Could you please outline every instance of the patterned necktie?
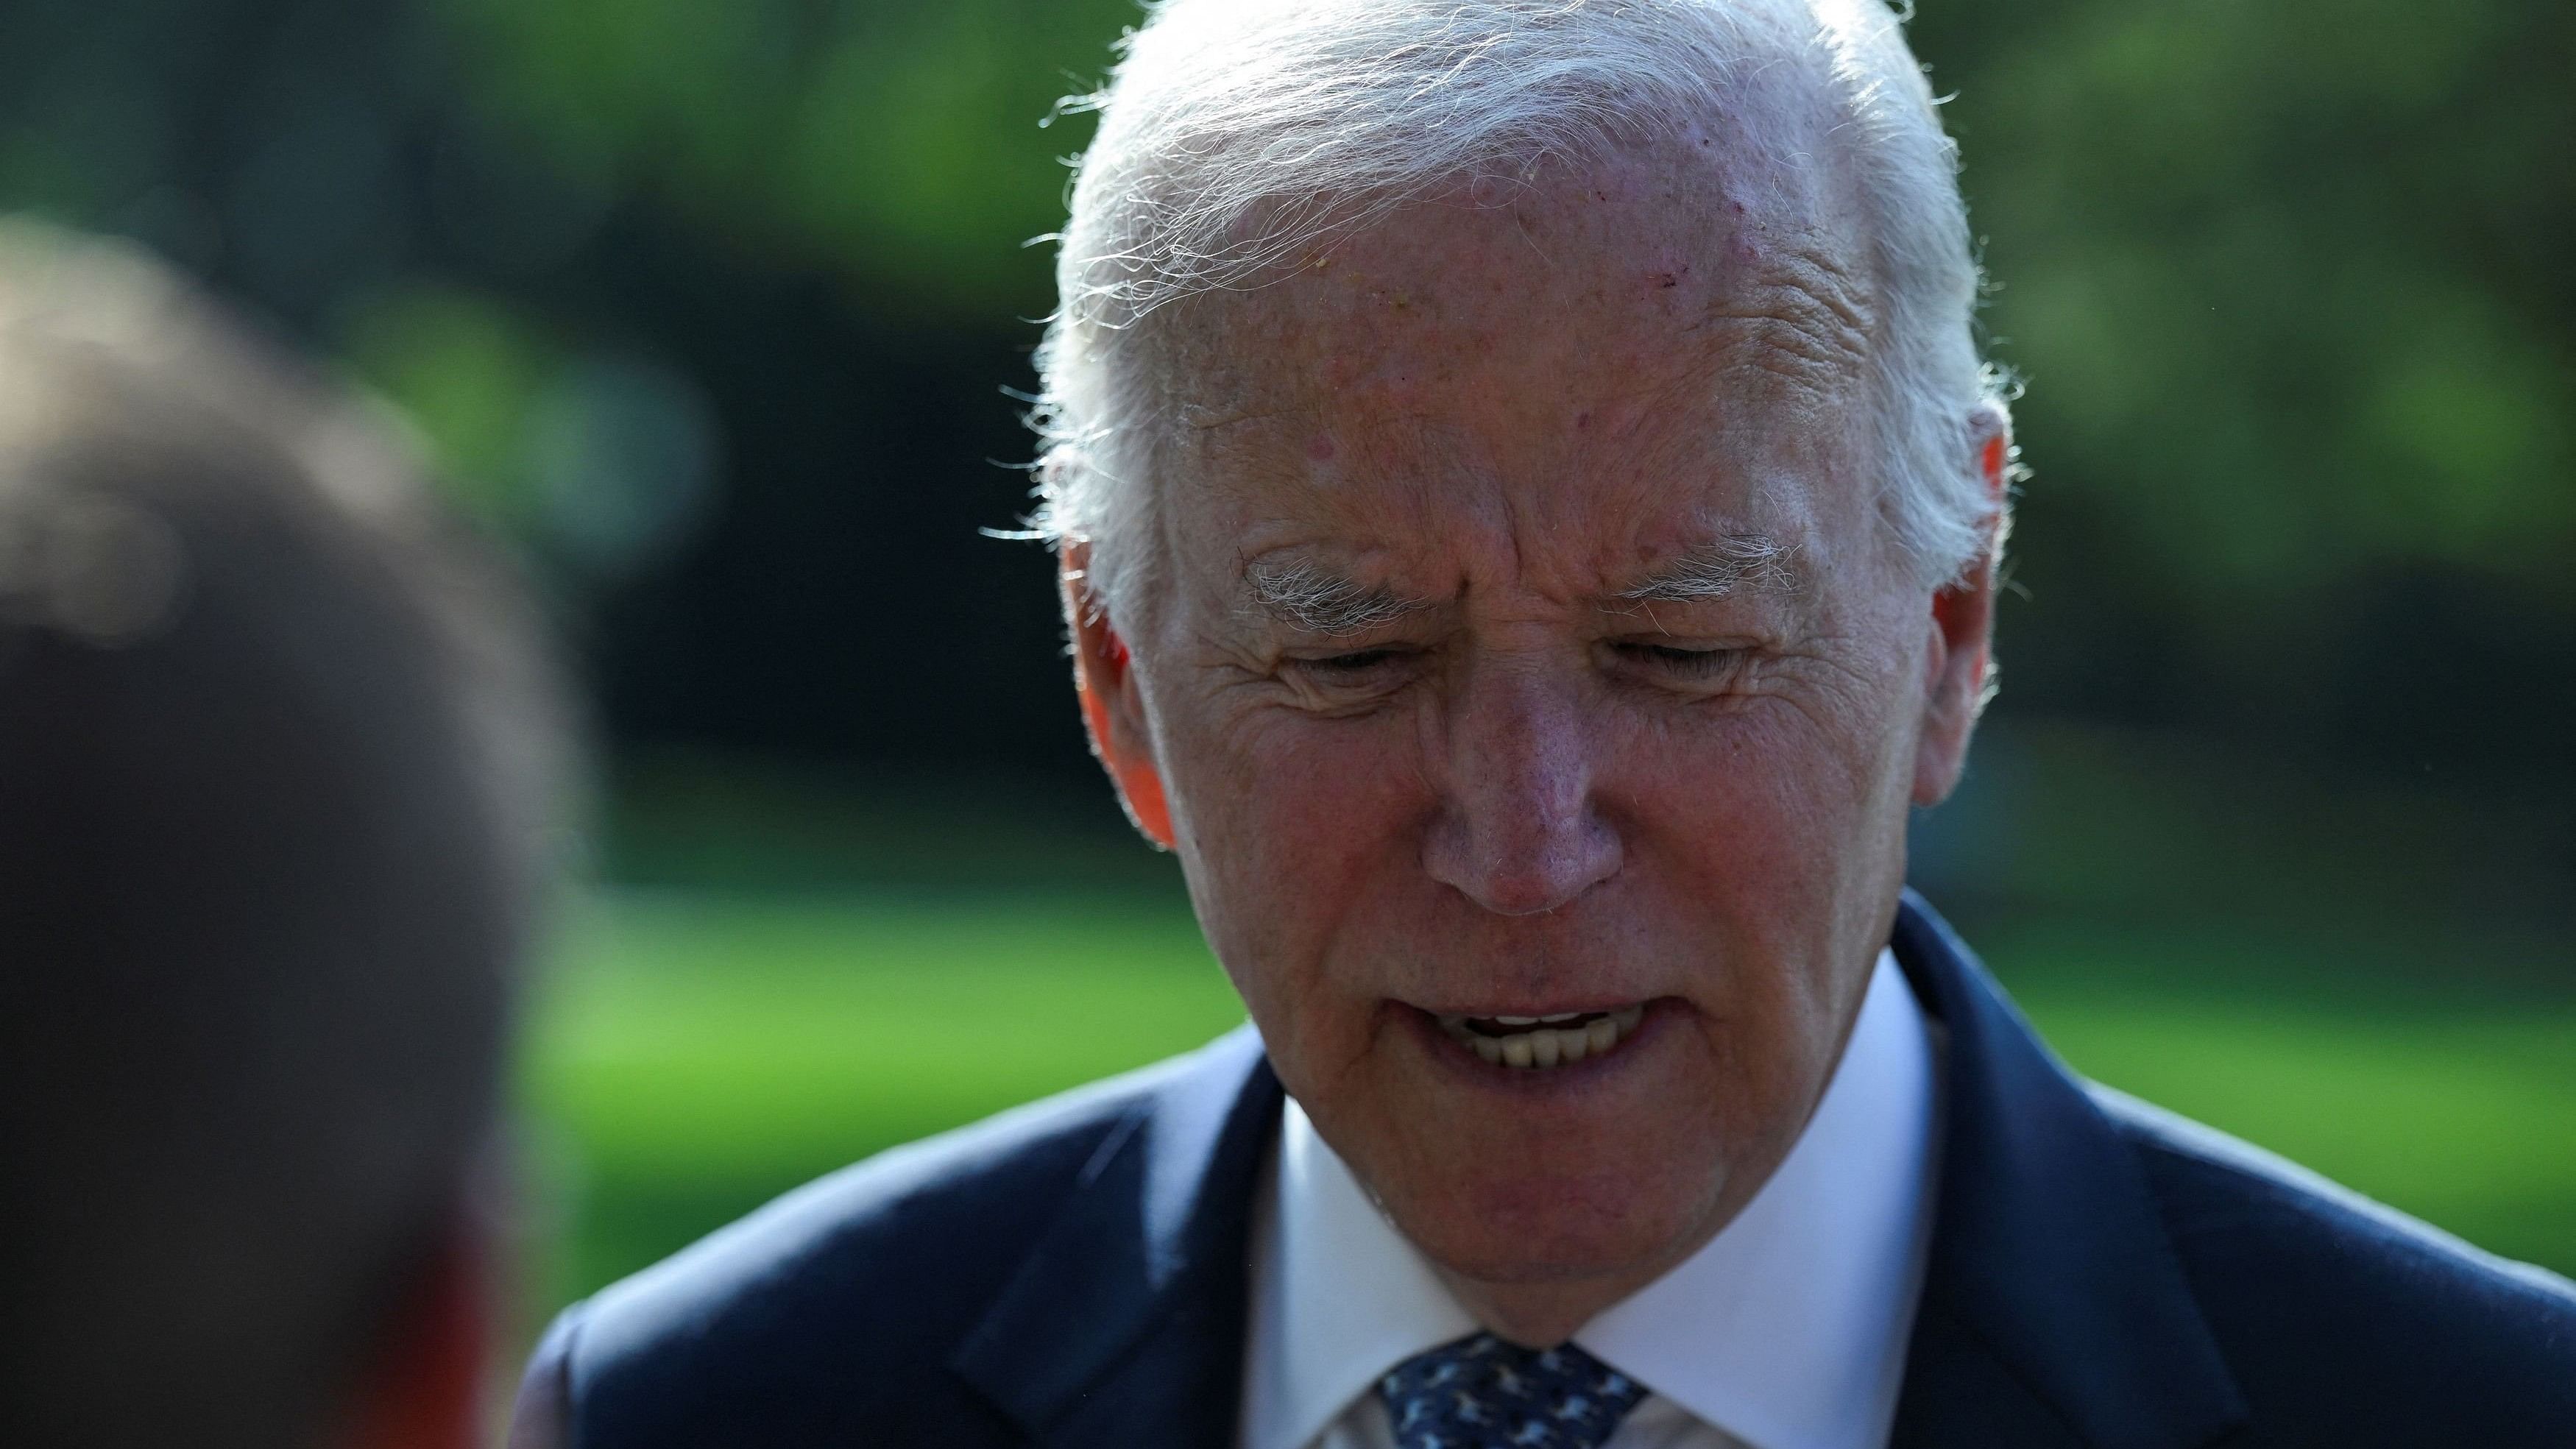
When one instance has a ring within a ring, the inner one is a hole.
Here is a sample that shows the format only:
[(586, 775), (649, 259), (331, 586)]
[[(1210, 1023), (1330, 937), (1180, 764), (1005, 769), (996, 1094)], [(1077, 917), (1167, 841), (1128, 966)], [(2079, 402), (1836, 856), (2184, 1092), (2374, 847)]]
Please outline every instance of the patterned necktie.
[(1480, 1332), (1407, 1360), (1380, 1379), (1378, 1390), (1392, 1415), (1398, 1449), (1598, 1449), (1648, 1390), (1570, 1343), (1546, 1351), (1525, 1348)]

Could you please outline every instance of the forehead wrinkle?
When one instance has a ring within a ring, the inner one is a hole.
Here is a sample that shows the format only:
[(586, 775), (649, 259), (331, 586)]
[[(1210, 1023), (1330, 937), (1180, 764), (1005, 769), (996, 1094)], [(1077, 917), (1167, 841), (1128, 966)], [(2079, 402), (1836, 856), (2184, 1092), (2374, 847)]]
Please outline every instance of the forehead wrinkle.
[(1822, 247), (1802, 246), (1783, 253), (1772, 267), (1740, 289), (1722, 289), (1690, 325), (1690, 330), (1713, 329), (1728, 336), (1729, 348), (1746, 363), (1811, 394), (1830, 397), (1861, 381), (1870, 354), (1876, 316), (1875, 295), (1866, 277), (1855, 274)]

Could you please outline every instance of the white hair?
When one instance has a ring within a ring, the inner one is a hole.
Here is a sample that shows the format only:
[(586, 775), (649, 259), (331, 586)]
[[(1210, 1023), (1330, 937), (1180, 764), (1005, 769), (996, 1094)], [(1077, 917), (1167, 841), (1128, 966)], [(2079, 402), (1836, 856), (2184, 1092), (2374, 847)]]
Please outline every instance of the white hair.
[(1887, 456), (1880, 511), (1923, 582), (1948, 582), (2000, 547), (2001, 508), (1974, 459), (1977, 429), (2000, 436), (2007, 420), (1993, 371), (1981, 363), (1971, 325), (1979, 288), (1952, 143), (1939, 126), (1928, 86), (1884, 0), (1148, 0), (1147, 22), (1126, 36), (1109, 85), (1067, 107), (1100, 111), (1098, 134), (1079, 165), (1058, 257), (1059, 305), (1037, 355), (1041, 389), (1029, 419), (1042, 440), (1035, 535), (1089, 546), (1087, 591), (1114, 615), (1153, 568), (1151, 414), (1111, 357), (1122, 336), (1156, 308), (1193, 293), (1255, 283), (1268, 268), (1415, 202), (1479, 179), (1523, 180), (1549, 160), (1582, 159), (1700, 121), (1743, 93), (1754, 70), (1791, 64), (1832, 104), (1871, 219), (1868, 244), (1883, 301), (1871, 385)]

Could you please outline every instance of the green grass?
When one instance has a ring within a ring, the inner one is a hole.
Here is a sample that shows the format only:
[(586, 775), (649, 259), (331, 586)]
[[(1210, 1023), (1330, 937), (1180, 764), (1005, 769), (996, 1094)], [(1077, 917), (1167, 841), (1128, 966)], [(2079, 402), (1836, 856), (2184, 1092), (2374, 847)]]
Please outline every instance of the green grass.
[[(781, 897), (701, 891), (623, 892), (595, 897), (567, 928), (558, 969), (536, 1016), (525, 1092), (556, 1249), (543, 1297), (558, 1300), (633, 1270), (799, 1182), (879, 1149), (1201, 1043), (1242, 1020), (1240, 1008), (1180, 907), (1126, 894), (1103, 901), (951, 895)], [(2337, 971), (2338, 953), (2293, 943), (2212, 948), (2207, 941), (2064, 931), (1989, 939), (1989, 954), (2046, 1035), (2080, 1070), (2249, 1139), (2496, 1250), (2576, 1273), (2576, 1001), (2419, 986)]]
[(573, 922), (534, 1027), (528, 1090), (562, 1241), (555, 1289), (582, 1291), (648, 1262), (801, 1181), (884, 1148), (1197, 1045), (1242, 1022), (1244, 1014), (1184, 911), (1042, 899), (772, 897), (657, 891), (598, 897)]

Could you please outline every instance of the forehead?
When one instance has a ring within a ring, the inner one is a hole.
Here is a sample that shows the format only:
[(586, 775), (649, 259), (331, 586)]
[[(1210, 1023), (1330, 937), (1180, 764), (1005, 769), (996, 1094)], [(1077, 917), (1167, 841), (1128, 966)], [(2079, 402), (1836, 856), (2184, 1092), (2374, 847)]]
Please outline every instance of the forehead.
[(1242, 555), (1303, 543), (1409, 551), (1484, 523), (1557, 546), (1629, 555), (1741, 530), (1811, 533), (1841, 500), (1829, 496), (1854, 468), (1878, 309), (1856, 192), (1820, 127), (1782, 126), (1759, 147), (1700, 130), (1505, 186), (1485, 185), (1405, 209), (1364, 233), (1313, 247), (1278, 277), (1177, 305), (1139, 340), (1159, 426), (1157, 475), (1169, 510)]

